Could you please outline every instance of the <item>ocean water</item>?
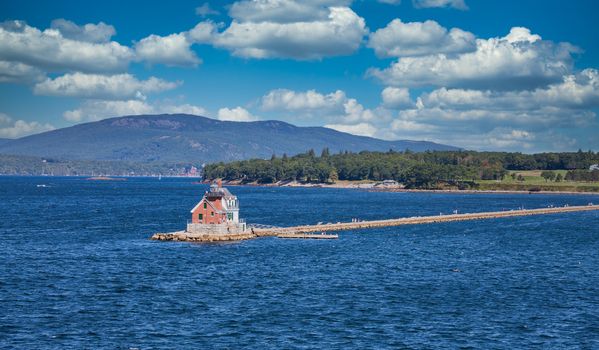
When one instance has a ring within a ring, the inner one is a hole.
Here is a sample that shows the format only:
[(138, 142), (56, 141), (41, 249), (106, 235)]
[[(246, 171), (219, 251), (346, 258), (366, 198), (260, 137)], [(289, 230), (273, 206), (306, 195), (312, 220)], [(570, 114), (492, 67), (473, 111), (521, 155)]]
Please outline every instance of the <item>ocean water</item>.
[[(502, 349), (599, 349), (599, 211), (340, 232), (339, 240), (290, 240), (266, 238), (227, 244), (198, 244), (148, 241), (152, 233), (183, 229), (191, 209), (207, 187), (191, 183), (192, 179), (132, 179), (117, 182), (87, 181), (80, 178), (0, 177), (0, 348), (45, 349), (149, 349), (170, 348), (193, 349), (313, 349), (453, 348)], [(251, 223), (288, 225), (448, 213), (543, 207), (553, 205), (599, 203), (599, 196), (575, 195), (382, 193), (335, 189), (231, 187), (241, 202), (241, 216)]]

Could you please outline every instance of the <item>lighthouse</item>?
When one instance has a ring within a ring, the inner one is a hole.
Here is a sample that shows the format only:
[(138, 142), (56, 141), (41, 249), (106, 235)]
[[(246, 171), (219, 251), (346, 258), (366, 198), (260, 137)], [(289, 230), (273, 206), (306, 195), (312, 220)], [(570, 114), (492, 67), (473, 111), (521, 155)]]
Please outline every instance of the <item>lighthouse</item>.
[(246, 230), (246, 223), (239, 219), (239, 199), (226, 188), (222, 187), (221, 179), (212, 183), (202, 198), (191, 211), (191, 221), (187, 226), (187, 232), (194, 233), (226, 234), (229, 233), (240, 233)]

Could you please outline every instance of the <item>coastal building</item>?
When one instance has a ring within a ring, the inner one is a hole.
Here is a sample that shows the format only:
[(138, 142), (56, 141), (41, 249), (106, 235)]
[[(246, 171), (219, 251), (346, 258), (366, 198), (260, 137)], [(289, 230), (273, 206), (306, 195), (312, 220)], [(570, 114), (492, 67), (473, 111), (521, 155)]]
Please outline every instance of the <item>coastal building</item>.
[(222, 187), (222, 182), (219, 180), (212, 183), (209, 190), (205, 192), (204, 196), (191, 211), (191, 221), (187, 226), (187, 232), (194, 233), (223, 234), (244, 232), (246, 229), (246, 223), (239, 219), (239, 199), (226, 188)]

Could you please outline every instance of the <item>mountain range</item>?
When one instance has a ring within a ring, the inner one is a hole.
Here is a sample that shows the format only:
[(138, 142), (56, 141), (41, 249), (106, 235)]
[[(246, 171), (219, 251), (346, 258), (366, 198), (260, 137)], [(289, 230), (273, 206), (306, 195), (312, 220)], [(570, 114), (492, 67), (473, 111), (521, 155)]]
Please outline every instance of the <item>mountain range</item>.
[(12, 140), (0, 139), (0, 154), (21, 155), (78, 160), (119, 160), (139, 162), (190, 162), (203, 163), (254, 158), (268, 158), (273, 154), (281, 155), (285, 153), (291, 155), (313, 149), (318, 152), (327, 146), (331, 152), (348, 151), (357, 152), (365, 150), (372, 151), (404, 150), (409, 149), (413, 151), (438, 150), (459, 150), (455, 147), (424, 141), (412, 141), (408, 140), (388, 141), (362, 136), (358, 136), (323, 127), (298, 127), (282, 121), (266, 121), (244, 122), (222, 121), (199, 116), (182, 114), (165, 114), (161, 115), (140, 115), (119, 117), (81, 124)]

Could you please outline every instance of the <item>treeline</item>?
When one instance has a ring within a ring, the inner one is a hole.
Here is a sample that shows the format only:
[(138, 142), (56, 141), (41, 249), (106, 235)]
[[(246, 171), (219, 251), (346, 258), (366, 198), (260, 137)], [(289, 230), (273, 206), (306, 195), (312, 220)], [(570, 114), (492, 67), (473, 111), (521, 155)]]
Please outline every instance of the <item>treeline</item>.
[[(110, 175), (119, 176), (146, 176), (157, 175), (172, 176), (184, 174), (193, 166), (188, 164), (168, 163), (143, 163), (123, 161), (101, 161), (79, 160), (62, 160), (29, 156), (5, 155), (0, 155), (0, 175), (43, 175), (66, 176)], [(201, 167), (199, 164), (195, 167)]]
[(565, 176), (565, 180), (568, 181), (575, 181), (594, 182), (599, 181), (599, 170), (587, 171), (589, 170), (583, 170), (577, 169), (579, 170), (572, 170), (567, 172)]
[(559, 170), (588, 169), (591, 165), (599, 163), (599, 152), (585, 151), (580, 150), (576, 152), (547, 153), (529, 154), (525, 154), (514, 152), (477, 152), (473, 151), (447, 152), (425, 152), (412, 154), (411, 158), (427, 162), (443, 164), (483, 166), (486, 164), (495, 164), (500, 166), (505, 169), (514, 170)]
[(595, 163), (599, 163), (599, 154), (591, 152), (549, 153), (529, 155), (517, 153), (459, 151), (442, 151), (415, 153), (409, 151), (403, 152), (370, 152), (330, 154), (327, 148), (318, 157), (313, 150), (291, 157), (285, 155), (281, 157), (273, 156), (270, 160), (258, 159), (225, 163), (208, 164), (204, 169), (204, 178), (209, 179), (222, 178), (226, 180), (241, 180), (247, 182), (272, 183), (280, 181), (296, 181), (328, 183), (340, 180), (371, 180), (378, 181), (392, 179), (414, 188), (436, 188), (443, 184), (465, 188), (474, 186), (476, 180), (504, 179), (509, 170), (562, 169), (575, 167), (586, 168)]

